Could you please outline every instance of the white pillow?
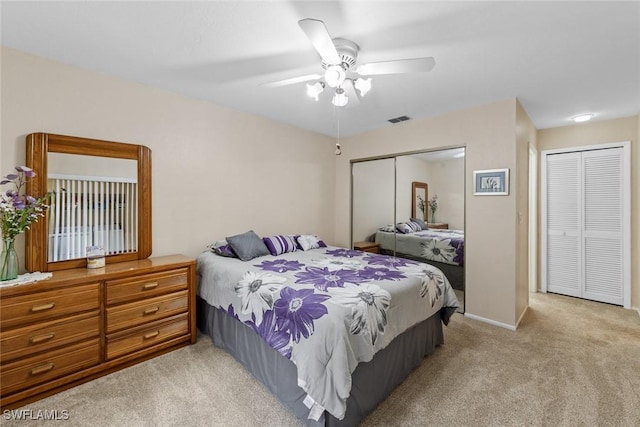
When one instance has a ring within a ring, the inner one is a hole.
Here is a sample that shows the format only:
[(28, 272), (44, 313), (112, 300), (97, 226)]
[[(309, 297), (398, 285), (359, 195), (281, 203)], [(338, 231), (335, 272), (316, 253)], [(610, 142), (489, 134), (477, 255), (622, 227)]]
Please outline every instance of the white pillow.
[(312, 235), (301, 235), (297, 237), (297, 241), (301, 248), (305, 251), (322, 247), (326, 247), (326, 245), (318, 236)]

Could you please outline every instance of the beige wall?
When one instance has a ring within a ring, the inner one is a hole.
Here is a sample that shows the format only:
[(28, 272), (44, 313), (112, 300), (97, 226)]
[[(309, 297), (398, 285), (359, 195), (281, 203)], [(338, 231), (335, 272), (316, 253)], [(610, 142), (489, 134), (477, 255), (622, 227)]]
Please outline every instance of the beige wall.
[[(211, 241), (251, 229), (264, 236), (279, 233), (317, 233), (332, 244), (333, 231), (335, 174), (334, 141), (330, 138), (202, 101), (187, 98), (168, 92), (36, 57), (3, 47), (1, 67), (2, 140), (0, 166), (3, 175), (25, 161), (25, 135), (34, 132), (47, 132), (147, 145), (153, 152), (153, 255), (181, 253), (195, 258)], [(24, 262), (24, 239), (22, 235), (17, 242), (20, 259)]]
[(515, 315), (518, 322), (528, 306), (529, 300), (529, 146), (537, 146), (536, 129), (521, 104), (517, 101), (516, 106), (516, 155), (517, 169), (511, 184), (511, 191), (515, 191), (516, 201), (516, 278)]
[(436, 218), (437, 222), (447, 223), (450, 229), (464, 230), (464, 200), (465, 180), (464, 157), (440, 161), (430, 161), (428, 165), (431, 175), (429, 182), (429, 196), (438, 195), (438, 208), (436, 212)]
[(544, 150), (593, 145), (614, 142), (631, 141), (631, 258), (631, 305), (636, 308), (640, 307), (640, 209), (639, 205), (640, 195), (639, 169), (640, 161), (640, 115), (612, 120), (591, 122), (581, 124), (538, 131), (537, 140), (539, 153)]
[(374, 131), (343, 139), (343, 155), (337, 158), (336, 173), (336, 191), (335, 242), (341, 245), (349, 245), (349, 223), (350, 189), (349, 160), (411, 151), (466, 146), (466, 213), (466, 313), (514, 327), (518, 317), (515, 312), (516, 274), (516, 198), (513, 192), (508, 196), (473, 196), (472, 176), (475, 169), (509, 168), (514, 172), (516, 167), (516, 99), (509, 99), (488, 105), (447, 114), (439, 117), (405, 122)]
[[(353, 166), (353, 242), (372, 240), (377, 229), (385, 225), (394, 223), (394, 158), (390, 158), (354, 163)], [(345, 247), (349, 247), (349, 241), (347, 240)]]
[[(431, 164), (424, 160), (410, 156), (400, 156), (396, 158), (396, 222), (406, 222), (410, 220), (413, 202), (412, 195), (412, 183), (415, 182), (427, 183), (428, 187), (428, 198), (432, 195), (431, 183), (433, 179)], [(416, 211), (416, 216), (420, 217), (420, 212)]]

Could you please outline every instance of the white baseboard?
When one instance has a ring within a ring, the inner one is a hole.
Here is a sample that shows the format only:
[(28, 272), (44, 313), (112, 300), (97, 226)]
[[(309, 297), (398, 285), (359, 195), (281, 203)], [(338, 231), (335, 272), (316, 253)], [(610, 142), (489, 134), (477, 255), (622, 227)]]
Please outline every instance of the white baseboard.
[(639, 316), (640, 316), (640, 308), (638, 307), (633, 307), (631, 308), (637, 311)]
[(488, 319), (466, 312), (464, 314), (465, 318), (466, 317), (486, 323), (501, 327), (507, 329), (514, 331), (516, 330), (516, 326), (500, 322), (494, 320)]

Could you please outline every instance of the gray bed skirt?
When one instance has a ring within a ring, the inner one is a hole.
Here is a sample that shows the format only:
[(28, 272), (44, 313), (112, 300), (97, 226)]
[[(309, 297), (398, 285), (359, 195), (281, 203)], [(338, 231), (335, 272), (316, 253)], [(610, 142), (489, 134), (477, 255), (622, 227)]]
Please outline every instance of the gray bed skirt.
[(197, 306), (197, 328), (211, 337), (214, 344), (230, 353), (280, 401), (308, 426), (355, 426), (394, 390), (422, 361), (424, 357), (434, 352), (437, 346), (443, 344), (443, 328), (441, 314), (437, 313), (398, 336), (384, 349), (377, 353), (371, 361), (359, 364), (352, 375), (352, 387), (344, 419), (340, 420), (325, 412), (318, 422), (308, 419), (308, 409), (303, 402), (306, 394), (297, 384), (297, 375), (295, 365), (271, 347), (248, 326), (210, 305), (204, 300), (198, 297)]

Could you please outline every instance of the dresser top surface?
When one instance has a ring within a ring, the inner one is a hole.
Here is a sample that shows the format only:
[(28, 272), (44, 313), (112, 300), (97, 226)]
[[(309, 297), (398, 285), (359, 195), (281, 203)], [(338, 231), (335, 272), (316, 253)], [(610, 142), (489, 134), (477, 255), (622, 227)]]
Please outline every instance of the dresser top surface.
[(152, 273), (171, 269), (191, 266), (195, 264), (195, 260), (182, 255), (171, 255), (169, 256), (155, 257), (139, 260), (108, 264), (104, 267), (94, 269), (82, 268), (54, 271), (51, 278), (32, 283), (17, 285), (5, 288), (0, 288), (0, 297), (3, 298), (27, 293), (38, 292), (51, 289), (83, 283), (98, 282), (104, 280), (109, 280), (119, 278), (125, 278), (130, 275)]

